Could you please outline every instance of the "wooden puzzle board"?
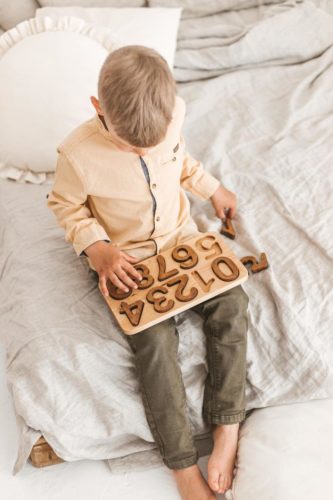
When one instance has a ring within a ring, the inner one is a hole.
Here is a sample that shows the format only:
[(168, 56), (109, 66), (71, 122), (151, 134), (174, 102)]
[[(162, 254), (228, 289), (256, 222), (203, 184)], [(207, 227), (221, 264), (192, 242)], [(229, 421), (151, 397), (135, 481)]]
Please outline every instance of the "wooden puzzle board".
[(160, 253), (139, 262), (133, 265), (143, 277), (142, 281), (134, 280), (138, 285), (137, 289), (130, 288), (128, 292), (119, 289), (108, 280), (107, 285), (110, 296), (103, 296), (124, 333), (130, 335), (134, 334), (192, 307), (197, 304), (226, 291), (246, 281), (248, 277), (248, 270), (226, 244), (222, 236), (217, 231), (202, 233)]

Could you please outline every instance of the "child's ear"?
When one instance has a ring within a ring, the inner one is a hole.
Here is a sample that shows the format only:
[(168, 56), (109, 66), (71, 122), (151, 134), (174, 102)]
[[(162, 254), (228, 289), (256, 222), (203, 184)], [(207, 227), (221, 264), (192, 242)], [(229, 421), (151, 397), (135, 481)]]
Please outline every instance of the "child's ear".
[(103, 115), (103, 113), (100, 107), (99, 101), (96, 97), (92, 96), (90, 96), (90, 99), (95, 109), (98, 114)]

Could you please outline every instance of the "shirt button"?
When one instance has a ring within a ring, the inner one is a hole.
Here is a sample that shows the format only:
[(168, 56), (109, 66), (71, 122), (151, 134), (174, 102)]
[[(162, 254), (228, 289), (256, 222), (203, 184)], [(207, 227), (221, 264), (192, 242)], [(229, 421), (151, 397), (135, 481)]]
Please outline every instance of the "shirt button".
[(152, 185), (152, 188), (156, 188), (156, 184), (154, 182)]
[(174, 157), (173, 156), (172, 161), (176, 161), (176, 157)]
[(159, 221), (160, 220), (160, 216), (157, 216), (156, 219), (156, 221)]

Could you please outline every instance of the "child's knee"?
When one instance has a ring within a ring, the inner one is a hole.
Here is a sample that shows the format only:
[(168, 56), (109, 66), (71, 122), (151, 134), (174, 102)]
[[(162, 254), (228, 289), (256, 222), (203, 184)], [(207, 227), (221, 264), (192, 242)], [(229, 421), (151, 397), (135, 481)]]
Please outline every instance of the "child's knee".
[(230, 294), (236, 302), (246, 310), (249, 302), (249, 297), (242, 286), (240, 285), (239, 285), (229, 290)]
[(155, 357), (160, 352), (171, 352), (174, 346), (178, 346), (178, 342), (177, 331), (175, 327), (174, 318), (172, 317), (135, 334), (128, 336), (128, 341), (134, 353), (141, 349), (155, 353)]

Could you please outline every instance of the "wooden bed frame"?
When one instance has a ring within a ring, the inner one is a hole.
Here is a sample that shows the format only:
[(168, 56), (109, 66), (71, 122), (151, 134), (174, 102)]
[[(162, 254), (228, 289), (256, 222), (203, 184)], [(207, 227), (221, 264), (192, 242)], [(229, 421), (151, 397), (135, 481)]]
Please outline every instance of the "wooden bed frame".
[(54, 465), (58, 463), (65, 462), (64, 460), (57, 456), (51, 447), (47, 442), (43, 436), (41, 436), (34, 445), (28, 458), (35, 467), (43, 467), (51, 465)]

